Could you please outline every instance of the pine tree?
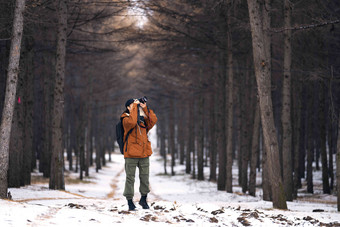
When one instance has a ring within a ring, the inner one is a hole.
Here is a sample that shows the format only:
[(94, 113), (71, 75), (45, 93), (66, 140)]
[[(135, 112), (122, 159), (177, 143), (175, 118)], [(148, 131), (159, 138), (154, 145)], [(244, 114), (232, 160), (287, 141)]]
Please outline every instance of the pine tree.
[(23, 25), (24, 21), (23, 14), (25, 7), (25, 0), (17, 0), (14, 13), (14, 18), (12, 32), (12, 38), (9, 59), (9, 64), (7, 77), (6, 90), (4, 105), (0, 129), (0, 198), (7, 198), (7, 192), (8, 188), (7, 179), (7, 174), (9, 163), (9, 145), (11, 132), (11, 128), (14, 108), (14, 104), (16, 100), (16, 93), (18, 77), (19, 69), (19, 65), (21, 46), (22, 37), (23, 31)]
[[(258, 89), (259, 100), (261, 119), (263, 129), (264, 141), (267, 150), (269, 170), (272, 185), (273, 205), (274, 208), (287, 209), (287, 205), (280, 172), (279, 153), (279, 149), (274, 122), (271, 93), (271, 70), (268, 66), (271, 57), (266, 54), (265, 47), (266, 40), (264, 34), (269, 28), (268, 17), (269, 19), (267, 4), (265, 8), (259, 1), (247, 0), (249, 13), (252, 37), (255, 73)], [(263, 18), (261, 15), (261, 7), (262, 8)]]
[(64, 108), (64, 87), (65, 65), (66, 52), (67, 30), (67, 4), (66, 0), (57, 0), (56, 4), (58, 20), (57, 46), (56, 61), (56, 68), (53, 109), (52, 124), (52, 150), (51, 171), (51, 175), (49, 185), (49, 189), (65, 189), (64, 174), (63, 140), (62, 131)]

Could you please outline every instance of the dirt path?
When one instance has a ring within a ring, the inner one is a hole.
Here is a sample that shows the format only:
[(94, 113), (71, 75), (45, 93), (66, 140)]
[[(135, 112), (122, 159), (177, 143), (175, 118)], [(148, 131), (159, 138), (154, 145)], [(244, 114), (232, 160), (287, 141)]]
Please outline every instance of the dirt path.
[[(111, 184), (110, 185), (112, 189), (112, 190), (109, 194), (108, 193), (106, 198), (108, 199), (112, 199), (117, 200), (124, 197), (121, 196), (123, 195), (119, 195), (117, 198), (116, 195), (117, 189), (119, 186), (117, 185), (124, 185), (124, 180), (123, 182), (121, 178), (120, 180), (121, 175), (123, 174), (125, 169), (124, 170), (124, 166), (114, 177)], [(163, 199), (152, 190), (152, 186), (150, 184), (150, 195), (152, 196), (152, 200), (155, 201), (162, 201)]]
[(150, 195), (152, 195), (153, 196), (155, 201), (168, 201), (163, 199), (153, 191), (151, 185), (150, 186)]
[(111, 184), (110, 185), (112, 189), (112, 190), (107, 196), (107, 198), (111, 199), (115, 199), (114, 198), (116, 194), (116, 191), (118, 186), (119, 178), (124, 171), (124, 168), (122, 168), (115, 176), (113, 179)]
[[(62, 207), (49, 207), (49, 210), (48, 208), (47, 212), (41, 214), (36, 217), (34, 221), (28, 220), (28, 224), (26, 225), (34, 227), (37, 226), (41, 226), (42, 224), (43, 223), (54, 217), (58, 212), (61, 208)], [(47, 224), (46, 222), (45, 224)]]

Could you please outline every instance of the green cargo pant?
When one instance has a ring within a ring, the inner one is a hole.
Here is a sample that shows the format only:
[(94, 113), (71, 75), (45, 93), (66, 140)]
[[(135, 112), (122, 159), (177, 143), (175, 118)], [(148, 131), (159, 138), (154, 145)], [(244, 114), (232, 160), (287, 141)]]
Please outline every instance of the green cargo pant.
[(136, 167), (140, 168), (139, 169), (140, 186), (139, 189), (141, 195), (146, 195), (150, 192), (149, 185), (149, 157), (145, 158), (125, 158), (125, 165), (126, 179), (124, 193), (123, 195), (128, 199), (132, 199), (134, 195), (134, 189), (135, 175)]

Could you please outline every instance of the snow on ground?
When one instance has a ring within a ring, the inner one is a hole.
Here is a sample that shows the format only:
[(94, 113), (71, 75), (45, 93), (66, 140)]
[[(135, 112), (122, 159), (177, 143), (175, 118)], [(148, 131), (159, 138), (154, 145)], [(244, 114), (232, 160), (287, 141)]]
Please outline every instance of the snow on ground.
[[(9, 188), (13, 197), (13, 201), (0, 200), (0, 226), (100, 226), (106, 226), (119, 224), (123, 226), (139, 225), (156, 226), (166, 226), (170, 225), (181, 226), (285, 226), (293, 225), (300, 226), (319, 226), (323, 223), (332, 223), (339, 226), (340, 214), (336, 210), (336, 196), (325, 196), (323, 203), (314, 203), (301, 200), (287, 203), (289, 210), (285, 211), (272, 209), (272, 202), (262, 201), (261, 196), (253, 197), (240, 193), (241, 189), (235, 185), (233, 194), (216, 190), (216, 183), (193, 180), (190, 175), (184, 174), (184, 166), (177, 165), (175, 169), (176, 176), (164, 175), (163, 159), (155, 153), (151, 158), (150, 178), (151, 192), (148, 197), (151, 210), (144, 210), (137, 204), (140, 197), (138, 190), (139, 183), (138, 178), (138, 169), (136, 174), (135, 195), (134, 200), (137, 206), (138, 210), (134, 212), (127, 212), (126, 200), (123, 196), (125, 174), (124, 169), (124, 159), (122, 155), (116, 153), (112, 155), (113, 161), (97, 173), (91, 167), (90, 177), (85, 179), (91, 183), (82, 183), (66, 185), (66, 191), (59, 191), (49, 190), (47, 184), (38, 184), (22, 187), (18, 189)], [(315, 208), (324, 210), (324, 212), (313, 213)], [(76, 178), (78, 174), (70, 174), (70, 176)]]
[[(83, 226), (110, 226), (114, 225), (127, 226), (137, 225), (148, 226), (278, 226), (332, 226), (340, 226), (340, 214), (337, 210), (336, 197), (332, 195), (323, 195), (317, 185), (315, 189), (316, 193), (312, 195), (305, 193), (301, 190), (298, 201), (288, 202), (288, 211), (273, 209), (271, 202), (262, 201), (260, 188), (256, 197), (241, 194), (241, 188), (237, 186), (236, 165), (233, 172), (235, 174), (234, 193), (228, 193), (221, 191), (217, 191), (216, 183), (204, 181), (191, 180), (191, 176), (184, 173), (185, 167), (178, 164), (175, 168), (175, 176), (164, 175), (163, 159), (156, 153), (151, 157), (150, 176), (150, 183), (151, 191), (147, 198), (151, 206), (150, 210), (142, 210), (138, 203), (140, 197), (139, 190), (138, 169), (136, 173), (135, 194), (134, 200), (138, 211), (129, 212), (123, 193), (125, 180), (124, 159), (121, 154), (116, 153), (112, 154), (112, 162), (95, 174), (95, 168), (90, 169), (90, 178), (86, 178), (84, 183), (67, 184), (65, 191), (48, 190), (48, 183), (40, 183), (19, 188), (10, 188), (13, 200), (0, 200), (0, 227), (15, 226)], [(76, 179), (78, 174), (68, 172), (68, 177)], [(208, 168), (205, 168), (205, 177), (208, 177)], [(316, 209), (320, 209), (324, 212), (312, 212)], [(316, 179), (321, 174), (315, 174)], [(256, 183), (260, 181), (259, 175)]]

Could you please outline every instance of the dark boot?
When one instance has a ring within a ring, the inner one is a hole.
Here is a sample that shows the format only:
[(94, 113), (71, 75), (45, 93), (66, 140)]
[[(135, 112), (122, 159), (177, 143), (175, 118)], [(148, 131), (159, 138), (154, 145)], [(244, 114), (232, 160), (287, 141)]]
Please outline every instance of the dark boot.
[(129, 211), (134, 211), (136, 207), (133, 202), (132, 199), (128, 199), (127, 202), (128, 200)]
[(144, 209), (149, 209), (149, 207), (146, 200), (147, 196), (145, 195), (146, 196), (142, 196), (139, 202), (139, 203), (142, 207)]

